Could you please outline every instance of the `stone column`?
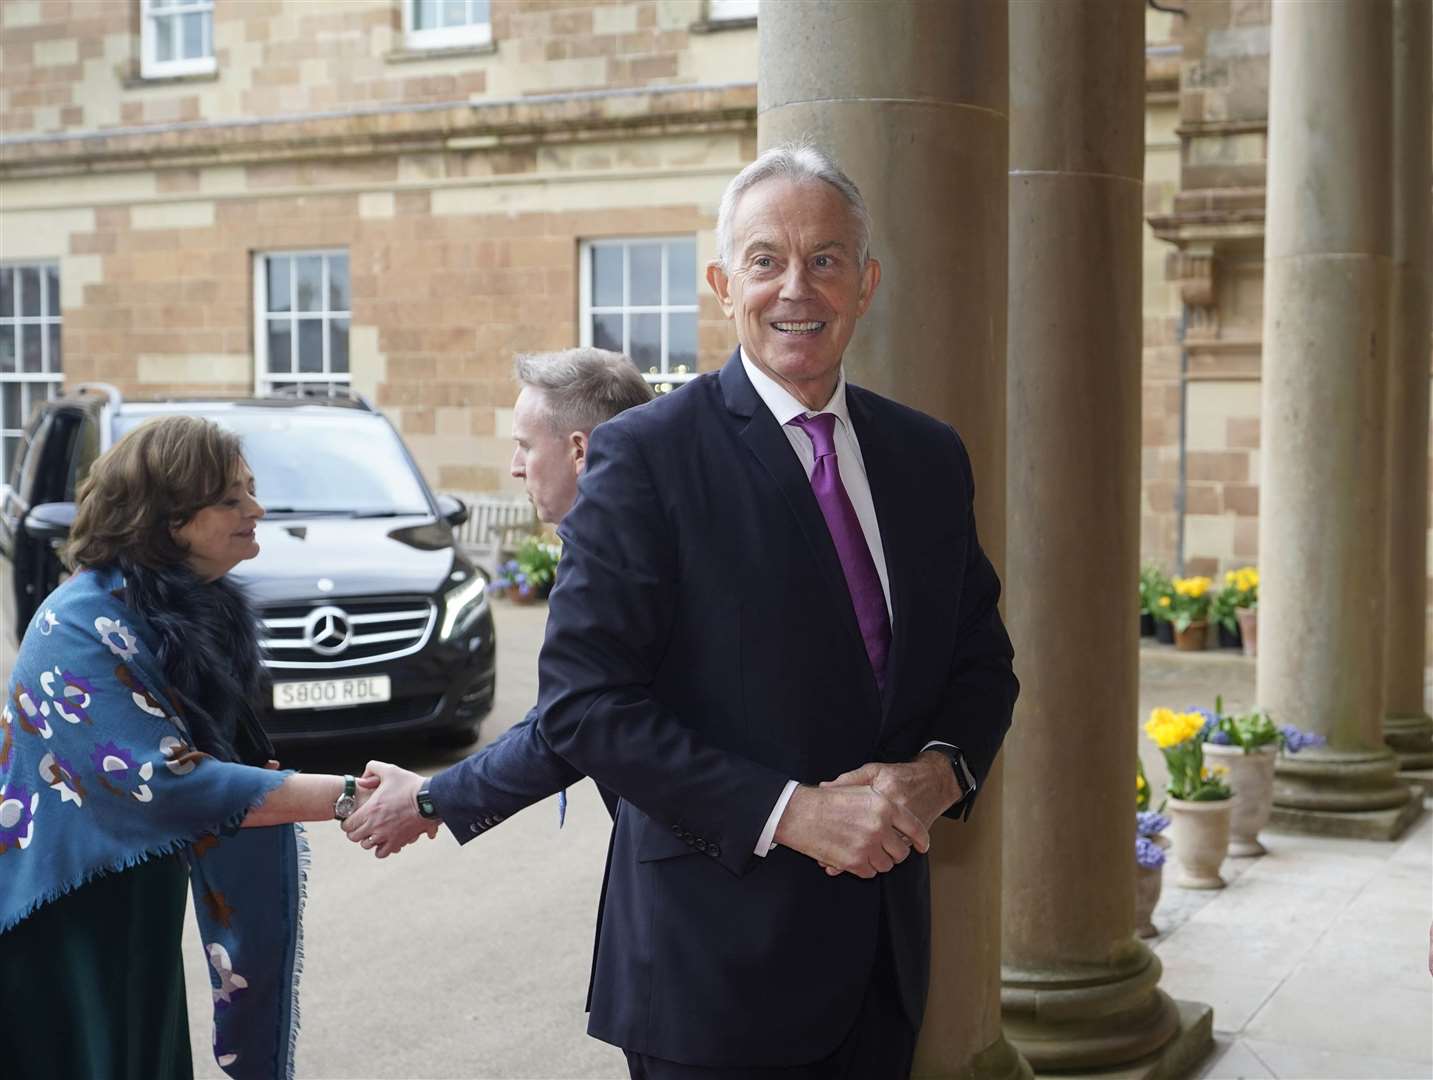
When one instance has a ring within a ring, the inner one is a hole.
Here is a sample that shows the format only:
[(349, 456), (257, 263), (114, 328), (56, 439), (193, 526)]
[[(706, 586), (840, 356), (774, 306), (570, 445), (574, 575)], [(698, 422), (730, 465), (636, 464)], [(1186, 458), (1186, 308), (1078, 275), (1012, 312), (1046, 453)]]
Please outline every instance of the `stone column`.
[[(881, 286), (845, 357), (851, 380), (953, 423), (965, 440), (974, 463), (981, 542), (998, 569), (1003, 569), (1004, 528), (1007, 98), (1007, 16), (1005, 0), (889, 0), (884, 3), (775, 3), (763, 6), (759, 23), (758, 139), (762, 147), (807, 136), (829, 151), (861, 188), (874, 219), (872, 249), (884, 269)], [(969, 823), (937, 823), (932, 857), (934, 938), (931, 995), (916, 1064), (917, 1077), (1018, 1077), (1030, 1073), (1000, 1033), (999, 980), (1001, 797), (997, 778), (986, 787)]]
[(1159, 987), (1161, 962), (1135, 935), (1134, 788), (1138, 699), (1137, 610), (1126, 598), (1139, 566), (1145, 9), (1141, 0), (1024, 0), (1011, 6), (1010, 243), (1007, 607), (1022, 689), (1005, 758), (1010, 791), (1024, 794), (1005, 801), (1003, 1003), (1006, 1035), (1038, 1072), (1109, 1068), (1145, 1059), (1173, 1076), (1212, 1046), (1210, 1008), (1190, 1005), (1182, 1038), (1180, 1009)]
[(1394, 0), (1393, 91), (1393, 251), (1392, 320), (1388, 426), (1389, 551), (1384, 694), (1384, 734), (1403, 771), (1433, 769), (1433, 721), (1425, 711), (1426, 587), (1427, 561), (1430, 300), (1433, 296), (1433, 243), (1430, 239), (1430, 169), (1433, 80), (1433, 8), (1428, 0)]
[(1347, 835), (1391, 838), (1421, 809), (1395, 777), (1395, 758), (1383, 742), (1382, 713), (1387, 509), (1383, 474), (1392, 263), (1391, 170), (1392, 0), (1278, 0), (1273, 6), (1266, 231), (1260, 522), (1261, 585), (1257, 697), (1278, 721), (1325, 734), (1329, 745), (1280, 762), (1274, 822), (1280, 826)]

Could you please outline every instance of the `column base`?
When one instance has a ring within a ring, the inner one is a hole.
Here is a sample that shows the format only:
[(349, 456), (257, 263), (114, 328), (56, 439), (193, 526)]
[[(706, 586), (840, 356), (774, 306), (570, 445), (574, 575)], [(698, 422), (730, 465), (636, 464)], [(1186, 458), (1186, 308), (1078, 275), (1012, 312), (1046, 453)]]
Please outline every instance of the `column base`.
[(1324, 749), (1308, 750), (1295, 756), (1280, 757), (1276, 765), (1274, 804), (1276, 818), (1283, 810), (1339, 815), (1354, 815), (1386, 811), (1402, 812), (1412, 797), (1409, 788), (1395, 780), (1397, 761), (1391, 749), (1382, 747), (1377, 749)]
[(1393, 714), (1385, 716), (1383, 726), (1385, 743), (1394, 753), (1397, 759), (1399, 773), (1433, 769), (1433, 718), (1424, 713), (1412, 714)]
[[(1213, 1051), (1212, 1007), (1196, 1002), (1173, 1001), (1180, 1022), (1177, 1034), (1157, 1052), (1134, 1062), (1106, 1069), (1082, 1070), (1078, 1073), (1080, 1080), (1176, 1080), (1195, 1075), (1196, 1067)], [(1070, 1075), (1051, 1071), (1040, 1071), (1035, 1074), (1037, 1080)]]
[(1180, 1019), (1173, 1002), (1158, 986), (1163, 964), (1147, 946), (1132, 938), (1112, 970), (1022, 971), (1005, 968), (1002, 974), (1002, 1016), (1006, 1036), (1037, 1072), (1109, 1068), (1156, 1054), (1179, 1033)]
[(1421, 793), (1423, 798), (1433, 797), (1433, 768), (1401, 771), (1397, 775), (1398, 781)]
[(1269, 824), (1272, 829), (1313, 835), (1386, 841), (1397, 840), (1424, 812), (1421, 789), (1404, 788), (1408, 798), (1401, 806), (1387, 809), (1363, 811), (1327, 811), (1275, 806)]
[(976, 1055), (969, 1064), (958, 1071), (950, 1072), (923, 1071), (917, 1066), (911, 1075), (911, 1080), (1034, 1080), (1034, 1075), (1029, 1065), (1019, 1053), (1002, 1034), (998, 1040)]

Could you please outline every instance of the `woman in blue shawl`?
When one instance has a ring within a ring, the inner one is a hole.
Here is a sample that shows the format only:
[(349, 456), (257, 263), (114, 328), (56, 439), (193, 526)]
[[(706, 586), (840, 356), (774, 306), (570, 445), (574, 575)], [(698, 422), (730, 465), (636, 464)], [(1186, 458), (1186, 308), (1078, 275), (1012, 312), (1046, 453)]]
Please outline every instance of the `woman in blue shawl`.
[(230, 1077), (292, 1077), (306, 846), (298, 822), (345, 816), (368, 792), (354, 790), (352, 778), (279, 772), (252, 705), (263, 688), (256, 623), (240, 592), (223, 575), (258, 552), (254, 523), (263, 516), (237, 436), (206, 420), (175, 415), (145, 423), (96, 461), (82, 485), (67, 555), (75, 573), (40, 605), (24, 636), (0, 716), (0, 1012), (0, 1073), (7, 1077), (171, 1078), (192, 1076), (180, 941), (189, 885), (209, 964), (218, 1063)]

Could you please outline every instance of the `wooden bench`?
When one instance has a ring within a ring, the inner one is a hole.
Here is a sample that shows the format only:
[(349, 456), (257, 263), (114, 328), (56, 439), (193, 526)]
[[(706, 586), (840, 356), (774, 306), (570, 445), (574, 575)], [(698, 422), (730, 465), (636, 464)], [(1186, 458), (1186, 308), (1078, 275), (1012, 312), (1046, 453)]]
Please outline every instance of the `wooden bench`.
[(459, 549), (491, 578), (495, 577), (504, 555), (518, 547), (524, 539), (537, 533), (539, 525), (533, 506), (525, 496), (519, 497), (457, 493), (469, 508), (469, 518), (455, 531)]

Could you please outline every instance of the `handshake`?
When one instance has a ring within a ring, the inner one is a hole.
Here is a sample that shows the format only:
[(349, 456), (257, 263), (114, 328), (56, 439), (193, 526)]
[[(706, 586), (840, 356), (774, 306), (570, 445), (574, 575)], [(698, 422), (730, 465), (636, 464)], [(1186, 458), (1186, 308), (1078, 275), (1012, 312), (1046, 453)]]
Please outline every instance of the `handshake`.
[[(928, 852), (930, 824), (959, 800), (961, 792), (948, 759), (938, 752), (925, 752), (912, 761), (900, 763), (872, 762), (821, 784), (796, 786), (780, 818), (774, 836), (775, 843), (810, 856), (831, 876), (847, 873), (871, 879), (904, 861), (912, 851)], [(349, 839), (382, 858), (396, 853), (422, 836), (436, 837), (440, 821), (420, 816), (416, 799), (424, 778), (395, 765), (372, 760), (359, 780), (359, 806), (341, 825)]]

